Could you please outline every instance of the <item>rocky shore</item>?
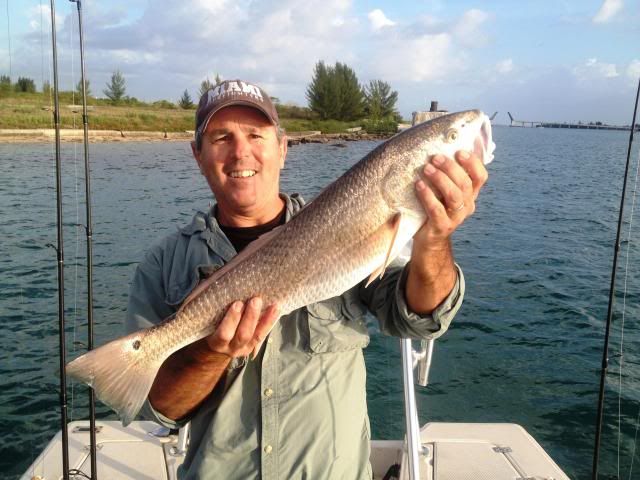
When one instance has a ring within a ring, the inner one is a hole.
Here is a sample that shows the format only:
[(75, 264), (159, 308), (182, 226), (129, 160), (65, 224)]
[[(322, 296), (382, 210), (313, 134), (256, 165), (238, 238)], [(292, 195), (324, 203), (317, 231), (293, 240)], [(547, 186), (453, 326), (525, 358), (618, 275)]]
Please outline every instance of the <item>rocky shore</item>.
[(288, 135), (288, 146), (310, 143), (316, 143), (340, 145), (342, 142), (370, 140), (383, 140), (388, 138), (392, 135), (386, 134), (372, 134), (362, 131), (351, 133), (324, 134), (316, 131), (313, 135), (301, 135), (294, 132)]
[[(193, 139), (194, 131), (173, 132), (129, 131), (111, 130), (89, 130), (89, 142), (113, 142), (136, 141), (183, 141)], [(55, 138), (55, 129), (0, 129), (0, 143), (25, 143), (52, 142)], [(62, 142), (83, 142), (83, 129), (60, 129), (60, 138)]]
[[(188, 141), (193, 139), (194, 131), (172, 132), (166, 132), (106, 130), (89, 130), (89, 142), (126, 142), (157, 141)], [(292, 132), (287, 134), (289, 146), (308, 143), (339, 144), (350, 141), (389, 139), (390, 135), (370, 134), (362, 131), (333, 134), (324, 134), (320, 132)], [(24, 143), (53, 142), (55, 138), (55, 129), (0, 129), (0, 143)], [(60, 138), (62, 142), (83, 142), (83, 129), (60, 129)]]

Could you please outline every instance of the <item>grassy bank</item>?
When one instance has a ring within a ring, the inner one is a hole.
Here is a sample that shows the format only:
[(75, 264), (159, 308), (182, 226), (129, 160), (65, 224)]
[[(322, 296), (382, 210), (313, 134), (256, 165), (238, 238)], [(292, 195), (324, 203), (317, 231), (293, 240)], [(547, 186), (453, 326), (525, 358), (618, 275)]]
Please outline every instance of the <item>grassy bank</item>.
[[(147, 103), (137, 101), (115, 106), (102, 99), (89, 98), (89, 129), (98, 130), (154, 131), (180, 132), (194, 129), (195, 107), (191, 109), (183, 109), (167, 101)], [(49, 95), (38, 93), (12, 93), (8, 96), (0, 96), (0, 129), (26, 129), (53, 128), (53, 102)], [(326, 133), (342, 133), (348, 128), (364, 125), (362, 121), (345, 122), (334, 120), (321, 120), (314, 118), (308, 110), (297, 107), (278, 106), (282, 125), (288, 132), (294, 132), (316, 130)], [(63, 92), (60, 96), (60, 114), (61, 128), (82, 128), (82, 110), (79, 106), (81, 99), (70, 92)], [(287, 115), (296, 112), (296, 119)]]
[[(89, 108), (89, 123), (91, 129), (110, 130), (173, 131), (194, 130), (194, 110), (186, 110), (175, 108), (167, 108), (165, 103), (126, 105), (113, 106), (104, 101), (91, 98), (88, 102)], [(0, 98), (0, 128), (16, 129), (53, 128), (52, 100), (47, 96), (37, 93), (22, 93)], [(61, 128), (82, 128), (82, 109), (76, 105), (81, 102), (78, 96), (74, 98), (69, 92), (60, 96), (60, 116)], [(70, 108), (75, 102), (76, 108)]]

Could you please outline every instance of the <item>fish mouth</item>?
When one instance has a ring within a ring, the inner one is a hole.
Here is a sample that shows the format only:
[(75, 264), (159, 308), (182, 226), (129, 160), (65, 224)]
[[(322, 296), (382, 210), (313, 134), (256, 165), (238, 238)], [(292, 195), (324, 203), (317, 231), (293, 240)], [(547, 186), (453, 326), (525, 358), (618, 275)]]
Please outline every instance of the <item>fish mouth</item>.
[(485, 165), (490, 163), (494, 158), (495, 144), (492, 139), (492, 133), (490, 119), (485, 115), (483, 115), (482, 123), (479, 134), (474, 141), (474, 153), (482, 160)]
[(244, 169), (242, 170), (234, 170), (227, 173), (228, 176), (235, 179), (244, 178), (249, 178), (254, 176), (257, 174), (257, 170), (248, 169)]

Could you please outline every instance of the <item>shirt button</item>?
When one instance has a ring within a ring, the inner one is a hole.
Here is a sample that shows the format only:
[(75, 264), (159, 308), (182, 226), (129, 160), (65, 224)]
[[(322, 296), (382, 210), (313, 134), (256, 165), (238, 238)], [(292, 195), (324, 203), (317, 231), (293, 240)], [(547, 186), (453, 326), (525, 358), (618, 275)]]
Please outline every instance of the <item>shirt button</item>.
[(268, 344), (272, 344), (273, 342), (273, 340), (270, 336), (267, 340), (267, 341)]
[(264, 451), (266, 454), (270, 454), (272, 451), (273, 450), (271, 445), (268, 445), (264, 447)]
[(273, 390), (270, 388), (266, 388), (264, 392), (264, 395), (267, 397), (271, 397), (273, 394)]

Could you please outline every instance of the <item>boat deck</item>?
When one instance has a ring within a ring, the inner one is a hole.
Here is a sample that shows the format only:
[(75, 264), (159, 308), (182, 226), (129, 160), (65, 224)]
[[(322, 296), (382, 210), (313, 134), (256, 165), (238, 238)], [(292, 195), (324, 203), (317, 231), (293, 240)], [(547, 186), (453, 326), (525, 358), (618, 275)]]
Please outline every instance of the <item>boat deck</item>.
[[(570, 480), (542, 448), (522, 427), (514, 424), (489, 424), (431, 423), (421, 428), (421, 439), (425, 451), (420, 468), (422, 480), (513, 480), (517, 479), (556, 480)], [(118, 421), (97, 421), (98, 479), (177, 480), (177, 469), (185, 456), (179, 449), (178, 436), (152, 422), (138, 420), (125, 428)], [(394, 465), (401, 465), (399, 475), (391, 479), (409, 480), (406, 456), (403, 441), (373, 440), (371, 458), (375, 479), (383, 479)], [(59, 431), (41, 454), (23, 475), (20, 480), (59, 480), (62, 476), (61, 435)], [(88, 421), (78, 421), (69, 423), (69, 467), (87, 474), (90, 470)], [(69, 478), (86, 478), (78, 474)]]

